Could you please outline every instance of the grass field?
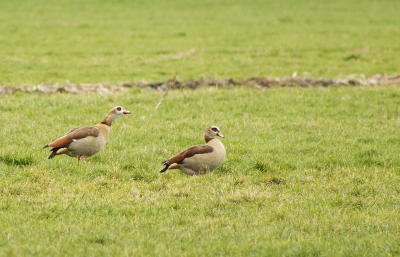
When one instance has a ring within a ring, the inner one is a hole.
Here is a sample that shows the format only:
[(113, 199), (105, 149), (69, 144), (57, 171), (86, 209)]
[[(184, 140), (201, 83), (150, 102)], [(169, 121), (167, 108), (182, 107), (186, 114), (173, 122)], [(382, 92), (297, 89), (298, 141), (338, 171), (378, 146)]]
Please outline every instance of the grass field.
[[(23, 94), (3, 96), (0, 105), (1, 132), (0, 145), (0, 256), (20, 256), (24, 255), (47, 256), (129, 256), (133, 255), (172, 256), (182, 255), (191, 256), (264, 256), (268, 255), (301, 256), (319, 255), (328, 256), (392, 256), (400, 254), (399, 227), (400, 197), (399, 114), (400, 92), (399, 87), (307, 89), (287, 88), (263, 91), (243, 87), (229, 90), (204, 89), (193, 91), (172, 91), (158, 109), (153, 110), (163, 93), (136, 91), (106, 95), (55, 95)], [(102, 120), (109, 109), (118, 104), (133, 112), (115, 121), (106, 148), (77, 167), (77, 159), (61, 156), (47, 161), (48, 151), (40, 148), (77, 125), (93, 125)], [(227, 157), (222, 166), (213, 173), (200, 177), (190, 177), (173, 170), (160, 175), (161, 161), (191, 145), (202, 143), (202, 131), (210, 124), (218, 125), (225, 136), (222, 140), (227, 150)]]
[(155, 1), (99, 0), (14, 0), (0, 2), (0, 85), (13, 86), (24, 84), (33, 85), (43, 82), (52, 84), (57, 83), (109, 83), (128, 82), (137, 80), (162, 81), (177, 76), (181, 79), (208, 77), (219, 78), (231, 77), (241, 79), (253, 76), (282, 77), (298, 72), (300, 76), (329, 78), (357, 73), (368, 75), (379, 73), (397, 74), (400, 61), (400, 2), (396, 0), (340, 0), (325, 2), (314, 0), (286, 0), (282, 1), (264, 0), (208, 0), (204, 1), (184, 0)]
[[(26, 94), (0, 95), (0, 256), (347, 256), (400, 256), (400, 189), (399, 120), (400, 87), (392, 85), (378, 87), (326, 88), (285, 88), (266, 90), (243, 87), (219, 89), (206, 87), (171, 91), (158, 109), (154, 109), (164, 93), (136, 89), (110, 94)], [(0, 2), (0, 85), (7, 86), (65, 83), (101, 83), (109, 87), (121, 82), (162, 81), (178, 76), (182, 80), (205, 77), (242, 79), (254, 76), (281, 77), (297, 72), (298, 76), (331, 78), (353, 74), (371, 75), (376, 73), (399, 74), (400, 52), (400, 0), (279, 1), (265, 0), (171, 0), (167, 1), (141, 0), (15, 0)], [(114, 122), (108, 143), (100, 153), (87, 159), (78, 168), (76, 159), (61, 155), (48, 161), (48, 151), (40, 148), (77, 126), (98, 124), (111, 108), (120, 105), (133, 112)], [(202, 134), (208, 125), (217, 125), (225, 136), (226, 160), (215, 172), (201, 177), (189, 177), (175, 170), (160, 174), (162, 161), (191, 145), (203, 143)]]

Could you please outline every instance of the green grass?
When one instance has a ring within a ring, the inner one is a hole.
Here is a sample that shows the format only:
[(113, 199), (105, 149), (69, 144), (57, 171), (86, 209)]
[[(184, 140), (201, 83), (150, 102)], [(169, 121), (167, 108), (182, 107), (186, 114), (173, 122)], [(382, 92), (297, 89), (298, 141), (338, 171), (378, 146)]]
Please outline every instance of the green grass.
[[(124, 256), (138, 255), (159, 256), (311, 256), (394, 256), (400, 254), (399, 201), (400, 195), (399, 116), (400, 88), (388, 86), (372, 88), (289, 88), (261, 91), (248, 87), (220, 90), (206, 87), (195, 91), (172, 91), (158, 109), (154, 109), (163, 94), (136, 90), (109, 95), (23, 94), (0, 96), (0, 256)], [(157, 81), (177, 76), (181, 79), (208, 77), (241, 79), (253, 76), (282, 77), (297, 71), (299, 76), (331, 78), (351, 74), (397, 73), (400, 60), (400, 2), (395, 0), (338, 1), (296, 0), (274, 1), (223, 0), (192, 1), (58, 0), (0, 0), (0, 85), (15, 86), (42, 83), (103, 83), (107, 85), (140, 80)], [(61, 156), (48, 160), (48, 151), (40, 148), (76, 126), (97, 124), (115, 105), (121, 105), (133, 113), (116, 121), (106, 148), (77, 167), (77, 159)], [(218, 125), (225, 136), (226, 160), (215, 172), (202, 177), (190, 177), (175, 171), (158, 174), (163, 160), (191, 145), (202, 143), (202, 131), (211, 124)]]
[(147, 1), (63, 0), (15, 0), (0, 2), (0, 85), (32, 85), (43, 82), (48, 83), (95, 83), (99, 82), (111, 84), (140, 80), (153, 81), (165, 80), (177, 75), (181, 79), (208, 77), (221, 78), (230, 77), (241, 79), (253, 76), (281, 77), (290, 75), (297, 71), (300, 76), (333, 78), (341, 75), (358, 74), (369, 75), (379, 73), (397, 74), (400, 60), (400, 2), (396, 0), (350, 0), (323, 1), (315, 0), (287, 0), (283, 1), (263, 0), (215, 0), (197, 1), (191, 0)]
[[(2, 97), (0, 104), (1, 135), (0, 140), (0, 256), (34, 255), (39, 256), (121, 256), (125, 255), (184, 256), (308, 256), (312, 255), (335, 256), (394, 256), (400, 253), (399, 228), (400, 196), (399, 117), (400, 89), (396, 87), (308, 89), (286, 88), (263, 91), (243, 87), (230, 90), (203, 89), (195, 91), (172, 91), (158, 109), (153, 110), (163, 94), (136, 90), (109, 95), (19, 94)], [(93, 125), (102, 120), (109, 109), (119, 104), (132, 112), (131, 116), (125, 116), (114, 122), (109, 141), (104, 149), (78, 167), (76, 159), (61, 155), (47, 161), (48, 151), (40, 148), (74, 127), (80, 125)], [(189, 177), (175, 170), (160, 174), (161, 161), (191, 145), (202, 143), (203, 129), (211, 124), (218, 125), (225, 137), (222, 141), (228, 151), (224, 164), (213, 173), (200, 177)]]

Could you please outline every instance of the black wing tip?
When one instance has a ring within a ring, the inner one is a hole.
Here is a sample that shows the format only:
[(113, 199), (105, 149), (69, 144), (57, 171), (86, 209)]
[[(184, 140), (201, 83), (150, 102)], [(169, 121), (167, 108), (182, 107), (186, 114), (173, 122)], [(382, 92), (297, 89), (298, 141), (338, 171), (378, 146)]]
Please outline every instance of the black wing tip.
[(168, 171), (168, 169), (170, 165), (169, 165), (165, 163), (167, 161), (164, 161), (163, 164), (165, 165), (164, 169), (163, 169), (159, 172), (162, 173), (166, 171), (167, 169)]
[(45, 145), (42, 149), (49, 147), (49, 145)]
[(57, 154), (57, 151), (61, 148), (54, 148), (50, 150), (52, 152), (48, 158), (49, 159), (50, 159), (54, 158)]

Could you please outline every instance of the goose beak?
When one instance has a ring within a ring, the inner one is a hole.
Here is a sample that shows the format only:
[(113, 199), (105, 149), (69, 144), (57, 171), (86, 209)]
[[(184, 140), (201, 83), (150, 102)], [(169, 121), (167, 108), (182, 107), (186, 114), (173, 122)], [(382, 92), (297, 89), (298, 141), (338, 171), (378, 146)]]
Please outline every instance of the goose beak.
[(219, 132), (218, 131), (217, 136), (218, 136), (222, 138), (224, 138), (224, 136)]
[(130, 114), (132, 112), (125, 110), (124, 109), (123, 114)]

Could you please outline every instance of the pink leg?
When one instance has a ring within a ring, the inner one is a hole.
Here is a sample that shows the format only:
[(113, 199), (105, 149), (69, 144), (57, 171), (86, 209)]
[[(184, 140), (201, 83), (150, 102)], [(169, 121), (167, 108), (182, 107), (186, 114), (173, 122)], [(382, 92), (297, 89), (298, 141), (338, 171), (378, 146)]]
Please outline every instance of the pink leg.
[(78, 165), (79, 167), (79, 162), (82, 161), (83, 161), (84, 157), (85, 156), (78, 156)]

